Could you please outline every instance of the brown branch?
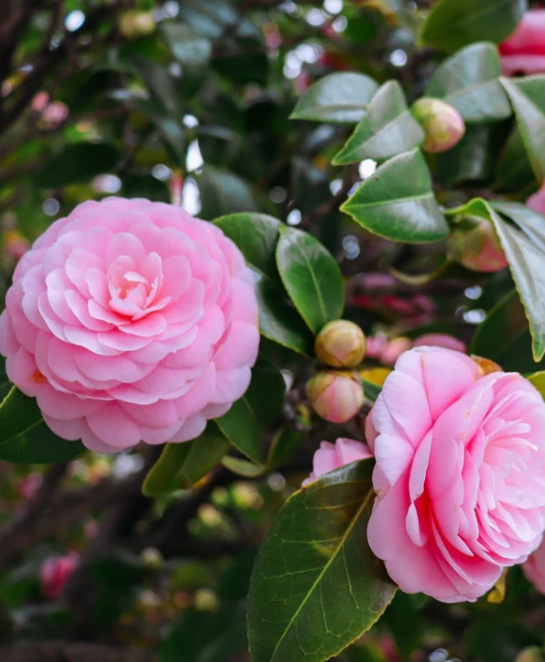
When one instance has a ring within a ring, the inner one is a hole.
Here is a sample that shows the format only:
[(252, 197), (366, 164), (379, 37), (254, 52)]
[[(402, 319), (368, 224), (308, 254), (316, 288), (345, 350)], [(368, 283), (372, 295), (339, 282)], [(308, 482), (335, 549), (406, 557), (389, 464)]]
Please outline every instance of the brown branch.
[(62, 642), (29, 642), (16, 646), (0, 647), (0, 661), (5, 662), (142, 662), (157, 662), (158, 658), (155, 653), (137, 648), (122, 648), (84, 643)]

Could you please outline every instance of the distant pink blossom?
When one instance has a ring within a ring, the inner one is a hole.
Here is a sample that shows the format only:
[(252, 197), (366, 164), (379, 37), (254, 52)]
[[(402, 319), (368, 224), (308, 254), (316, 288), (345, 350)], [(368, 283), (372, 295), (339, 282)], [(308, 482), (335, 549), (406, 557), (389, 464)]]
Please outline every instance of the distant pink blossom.
[(545, 9), (533, 9), (525, 13), (516, 30), (499, 47), (501, 58), (501, 64), (504, 75), (511, 76), (517, 74), (527, 75), (545, 72)]
[(42, 593), (47, 599), (54, 600), (59, 596), (79, 562), (79, 556), (76, 552), (72, 552), (66, 555), (51, 557), (44, 562), (41, 568), (40, 575), (40, 581)]

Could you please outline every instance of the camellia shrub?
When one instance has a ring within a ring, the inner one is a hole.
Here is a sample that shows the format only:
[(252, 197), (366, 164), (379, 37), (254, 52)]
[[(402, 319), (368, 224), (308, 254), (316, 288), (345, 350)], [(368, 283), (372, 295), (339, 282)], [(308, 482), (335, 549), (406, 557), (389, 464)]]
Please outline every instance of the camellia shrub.
[(0, 18), (0, 230), (2, 234), (0, 341), (0, 661), (5, 662), (317, 662), (444, 661), (537, 662), (545, 658), (545, 8), (519, 0), (323, 0), (227, 0), (36, 2), (8, 2)]

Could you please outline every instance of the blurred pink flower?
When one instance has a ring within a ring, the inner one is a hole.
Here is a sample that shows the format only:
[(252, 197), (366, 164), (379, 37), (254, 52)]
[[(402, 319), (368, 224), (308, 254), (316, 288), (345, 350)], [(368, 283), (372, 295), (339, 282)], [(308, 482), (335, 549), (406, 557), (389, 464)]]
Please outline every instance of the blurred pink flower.
[(534, 194), (529, 197), (526, 201), (526, 206), (533, 210), (545, 215), (545, 182), (538, 191)]
[(442, 333), (428, 333), (417, 338), (414, 342), (414, 347), (426, 346), (441, 347), (454, 350), (465, 353), (467, 349), (465, 343), (451, 335)]
[(41, 568), (40, 575), (40, 581), (42, 593), (47, 599), (54, 600), (59, 596), (63, 589), (79, 562), (79, 556), (76, 552), (72, 552), (66, 555), (51, 557), (44, 562)]
[(545, 542), (542, 542), (540, 546), (529, 556), (527, 560), (522, 566), (525, 575), (535, 586), (541, 593), (545, 594)]
[(510, 35), (506, 41), (499, 45), (499, 49), (503, 74), (509, 76), (517, 74), (523, 74), (527, 75), (545, 72), (545, 9), (533, 9), (525, 13), (515, 32)]
[(0, 352), (7, 357), (6, 369), (10, 380), (29, 396), (36, 397), (45, 421), (54, 432), (67, 440), (81, 439), (88, 448), (101, 452), (116, 452), (144, 441), (151, 444), (186, 441), (200, 435), (209, 419), (223, 415), (248, 387), (259, 344), (258, 313), (253, 277), (236, 245), (215, 225), (193, 218), (179, 207), (137, 199), (112, 198), (82, 203), (66, 218), (55, 221), (18, 263), (0, 320)]
[(334, 444), (326, 441), (322, 441), (319, 448), (315, 453), (313, 459), (313, 471), (310, 475), (303, 483), (304, 486), (321, 476), (345, 465), (356, 461), (373, 457), (373, 454), (366, 445), (358, 441), (347, 438), (338, 438)]
[(377, 496), (368, 527), (368, 541), (374, 553), (385, 562), (390, 577), (407, 593), (421, 592), (444, 602), (474, 601), (493, 587), (505, 567), (523, 562), (540, 544), (545, 523), (545, 437), (545, 403), (533, 385), (519, 374), (496, 372), (483, 376), (477, 364), (464, 354), (444, 348), (420, 347), (403, 354), (387, 379), (367, 420), (367, 440), (376, 457), (373, 482)]

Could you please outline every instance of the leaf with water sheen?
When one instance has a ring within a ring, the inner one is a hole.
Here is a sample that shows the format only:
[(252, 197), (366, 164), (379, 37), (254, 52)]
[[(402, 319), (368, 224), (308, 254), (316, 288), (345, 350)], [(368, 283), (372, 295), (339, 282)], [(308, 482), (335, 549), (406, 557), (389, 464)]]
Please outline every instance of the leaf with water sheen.
[(316, 121), (342, 123), (356, 123), (361, 119), (370, 101), (378, 88), (378, 84), (371, 78), (362, 74), (350, 72), (342, 72), (328, 75), (314, 83), (300, 98), (292, 114), (290, 119), (312, 120)]
[(430, 174), (425, 159), (420, 151), (415, 150), (394, 157), (378, 168), (342, 206), (341, 210), (350, 215), (357, 222), (369, 231), (391, 240), (407, 243), (428, 243), (443, 240), (448, 236), (449, 228), (435, 198)]
[(426, 90), (425, 96), (440, 98), (458, 110), (466, 122), (486, 122), (505, 119), (511, 116), (512, 112), (509, 100), (499, 80), (501, 73), (500, 61), (496, 47), (489, 43), (476, 43), (463, 49), (443, 62), (434, 73)]
[(344, 306), (344, 286), (341, 272), (335, 259), (319, 241), (307, 233), (286, 227), (281, 230), (276, 253), (277, 266), (284, 286), (295, 306), (312, 332), (317, 333), (329, 322), (341, 318)]
[(396, 588), (388, 579), (381, 562), (373, 555), (366, 542), (366, 532), (374, 495), (371, 479), (373, 465), (370, 460), (351, 464), (323, 476), (290, 498), (277, 516), (258, 555), (250, 584), (248, 622), (249, 643), (253, 662), (321, 662), (334, 656), (369, 629), (378, 619), (393, 598)]
[(344, 146), (335, 156), (332, 161), (333, 165), (344, 165), (367, 159), (382, 161), (402, 152), (408, 151), (422, 144), (425, 137), (424, 131), (421, 126), (414, 118), (410, 112), (402, 89), (397, 81), (388, 81), (377, 91), (370, 103), (365, 114)]

